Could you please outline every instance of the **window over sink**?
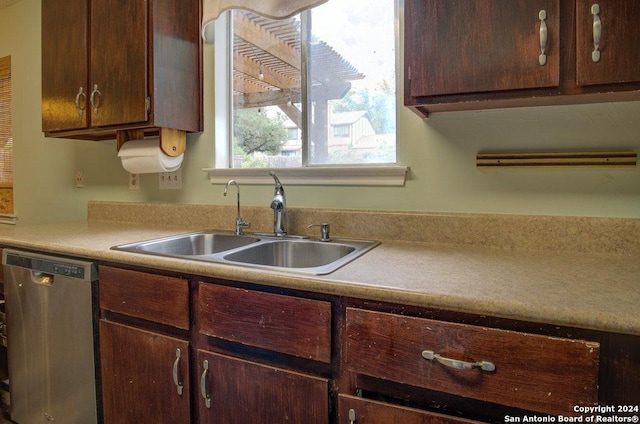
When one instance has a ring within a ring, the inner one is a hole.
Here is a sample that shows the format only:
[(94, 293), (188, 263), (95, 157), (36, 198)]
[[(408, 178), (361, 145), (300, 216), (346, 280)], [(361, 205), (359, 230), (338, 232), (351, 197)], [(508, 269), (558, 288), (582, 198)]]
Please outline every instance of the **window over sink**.
[[(366, 2), (331, 1), (287, 19), (273, 20), (248, 11), (236, 10), (225, 13), (215, 24), (216, 55), (215, 84), (216, 100), (215, 169), (226, 170), (224, 176), (237, 175), (239, 170), (278, 168), (287, 175), (303, 176), (309, 172), (320, 173), (323, 168), (331, 167), (333, 184), (341, 169), (360, 170), (358, 179), (365, 184), (369, 175), (376, 174), (376, 186), (387, 172), (400, 178), (403, 185), (407, 167), (396, 165), (396, 83), (398, 6), (395, 0), (374, 0)], [(226, 53), (219, 51), (219, 45), (227, 45)], [(215, 170), (209, 170), (214, 180)]]

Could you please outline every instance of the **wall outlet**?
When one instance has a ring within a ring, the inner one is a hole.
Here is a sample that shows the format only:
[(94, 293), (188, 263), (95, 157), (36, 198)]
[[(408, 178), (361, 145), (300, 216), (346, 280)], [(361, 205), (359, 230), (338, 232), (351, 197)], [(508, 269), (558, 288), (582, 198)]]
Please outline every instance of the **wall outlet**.
[(134, 191), (140, 191), (140, 174), (130, 173), (129, 174), (129, 190)]
[(76, 184), (76, 188), (83, 188), (84, 186), (84, 172), (82, 169), (78, 169), (76, 172), (75, 180)]
[(182, 180), (181, 169), (171, 172), (167, 172), (159, 173), (159, 189), (182, 189)]

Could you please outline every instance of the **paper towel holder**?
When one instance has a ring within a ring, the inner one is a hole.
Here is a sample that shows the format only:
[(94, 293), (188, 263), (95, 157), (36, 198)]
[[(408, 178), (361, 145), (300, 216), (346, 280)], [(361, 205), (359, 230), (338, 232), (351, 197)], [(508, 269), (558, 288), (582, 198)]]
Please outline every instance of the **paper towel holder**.
[[(184, 153), (186, 149), (186, 131), (163, 127), (159, 129), (160, 147), (163, 153), (172, 157), (176, 157)], [(117, 150), (118, 152), (124, 143), (130, 140), (136, 140), (143, 139), (145, 135), (143, 130), (120, 130), (116, 132)]]

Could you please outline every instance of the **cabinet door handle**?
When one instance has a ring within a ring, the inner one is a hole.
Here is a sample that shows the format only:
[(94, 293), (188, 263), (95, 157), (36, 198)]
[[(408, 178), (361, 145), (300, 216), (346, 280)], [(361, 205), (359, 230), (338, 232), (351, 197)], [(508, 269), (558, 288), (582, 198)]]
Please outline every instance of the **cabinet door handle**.
[(546, 64), (547, 60), (546, 49), (548, 41), (548, 30), (546, 22), (547, 15), (546, 14), (546, 10), (540, 10), (539, 13), (540, 28), (539, 32), (540, 40), (540, 47), (541, 53), (539, 56), (539, 63), (542, 67)]
[(356, 411), (353, 409), (349, 409), (348, 413), (349, 423), (350, 424), (355, 424), (356, 422)]
[(211, 408), (211, 401), (210, 394), (207, 382), (208, 371), (209, 369), (209, 364), (207, 360), (203, 360), (203, 367), (204, 369), (200, 379), (200, 387), (201, 395), (204, 399), (206, 408)]
[(183, 393), (183, 385), (179, 370), (180, 369), (181, 351), (178, 347), (176, 350), (176, 358), (173, 364), (173, 381), (177, 388), (177, 393), (180, 397)]
[(98, 114), (98, 110), (101, 104), (101, 93), (98, 89), (98, 85), (96, 83), (92, 92), (90, 96), (90, 102), (92, 107), (95, 114)]
[(592, 62), (599, 62), (601, 54), (600, 53), (600, 45), (602, 33), (602, 26), (601, 21), (599, 16), (600, 10), (598, 3), (591, 6), (591, 12), (593, 16), (593, 37), (594, 49), (592, 53)]
[[(78, 109), (79, 116), (82, 116), (84, 111), (86, 107), (86, 93), (84, 92), (84, 88), (81, 86), (75, 98), (75, 104), (77, 111)], [(80, 101), (82, 97), (83, 99), (84, 100), (81, 105)]]
[(423, 359), (424, 358), (431, 361), (436, 361), (445, 366), (457, 369), (470, 370), (477, 368), (483, 371), (493, 372), (496, 368), (492, 362), (485, 361), (473, 362), (468, 362), (444, 357), (430, 350), (426, 350), (422, 352)]

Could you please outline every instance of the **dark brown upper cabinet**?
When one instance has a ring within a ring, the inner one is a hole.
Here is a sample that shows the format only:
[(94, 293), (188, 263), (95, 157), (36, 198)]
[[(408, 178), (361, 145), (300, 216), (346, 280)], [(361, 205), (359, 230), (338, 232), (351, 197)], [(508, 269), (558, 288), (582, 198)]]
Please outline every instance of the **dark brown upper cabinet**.
[(640, 99), (640, 51), (631, 44), (640, 37), (640, 3), (633, 0), (405, 0), (405, 104), (424, 117), (433, 112), (526, 106), (602, 102)]
[(146, 133), (156, 133), (160, 127), (192, 132), (202, 131), (202, 85), (201, 60), (202, 52), (199, 30), (199, 0), (49, 0), (42, 3), (42, 126), (46, 136), (86, 139), (114, 139), (116, 130), (140, 130)]

